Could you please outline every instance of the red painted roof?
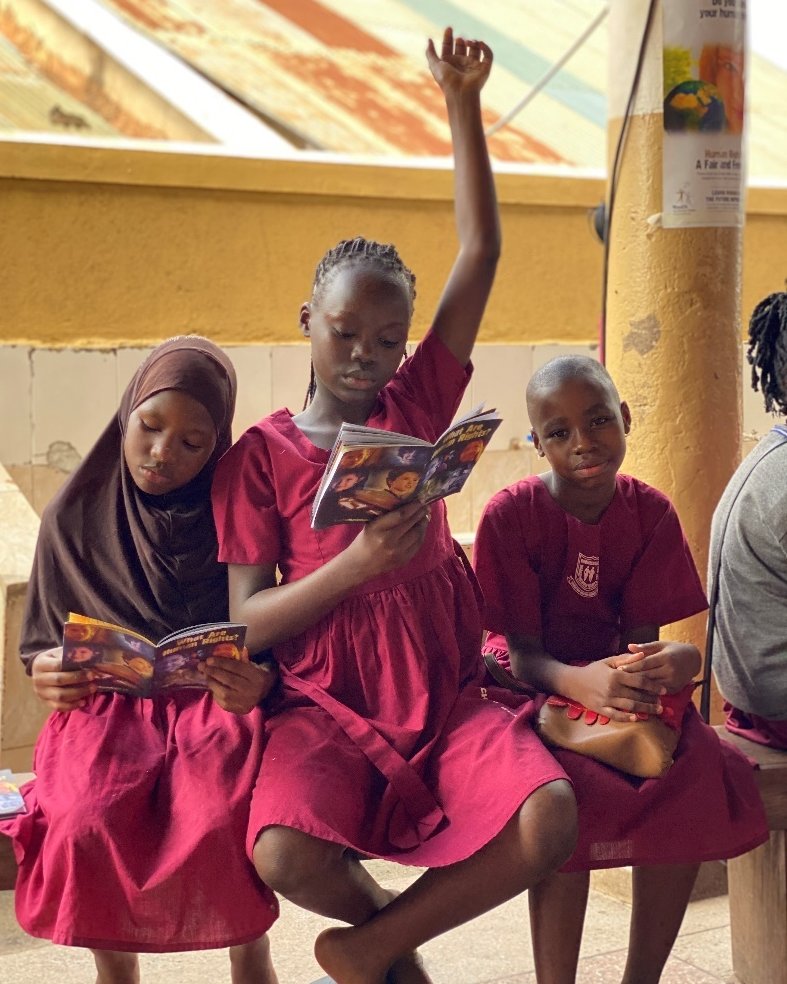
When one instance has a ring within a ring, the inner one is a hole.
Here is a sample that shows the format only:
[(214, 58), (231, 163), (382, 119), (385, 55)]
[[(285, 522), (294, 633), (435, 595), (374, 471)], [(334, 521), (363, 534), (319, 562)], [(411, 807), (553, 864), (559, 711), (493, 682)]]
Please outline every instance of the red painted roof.
[[(205, 75), (289, 135), (297, 145), (342, 152), (420, 155), (446, 155), (451, 147), (442, 95), (427, 70), (423, 50), (403, 55), (360, 24), (318, 0), (226, 0), (209, 4), (196, 0), (103, 0), (104, 4), (179, 55)], [(560, 163), (567, 159), (547, 143), (516, 126), (508, 126), (490, 139), (490, 151), (500, 160)], [(486, 110), (487, 124), (497, 120), (499, 113)]]

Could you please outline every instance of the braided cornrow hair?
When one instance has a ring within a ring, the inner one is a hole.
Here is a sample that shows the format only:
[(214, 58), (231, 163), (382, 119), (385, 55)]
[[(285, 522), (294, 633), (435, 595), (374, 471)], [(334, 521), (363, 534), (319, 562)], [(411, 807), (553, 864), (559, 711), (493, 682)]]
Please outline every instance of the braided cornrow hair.
[(764, 395), (766, 412), (778, 412), (787, 417), (787, 293), (779, 292), (770, 295), (758, 303), (751, 316), (749, 327), (749, 344), (746, 357), (752, 366), (752, 387), (756, 392), (759, 388)]
[[(364, 264), (382, 273), (390, 275), (401, 282), (407, 291), (410, 299), (411, 313), (416, 295), (416, 277), (403, 262), (395, 246), (391, 244), (385, 244), (359, 236), (349, 240), (343, 240), (325, 254), (318, 264), (315, 273), (312, 290), (312, 303), (318, 300), (323, 290), (340, 267), (352, 264)], [(316, 390), (316, 379), (312, 365), (309, 384), (304, 404), (304, 410), (314, 397)]]

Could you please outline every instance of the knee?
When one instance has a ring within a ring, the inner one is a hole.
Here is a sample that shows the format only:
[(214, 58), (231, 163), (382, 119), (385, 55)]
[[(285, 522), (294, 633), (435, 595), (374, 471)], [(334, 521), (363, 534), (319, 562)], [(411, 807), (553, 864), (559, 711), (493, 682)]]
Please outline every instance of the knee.
[(578, 822), (576, 800), (570, 783), (565, 780), (555, 780), (541, 787), (533, 793), (523, 805), (521, 812), (521, 826), (525, 830), (530, 856), (539, 859), (544, 877), (564, 864), (573, 853), (577, 844)]
[(265, 829), (260, 835), (253, 850), (253, 860), (259, 877), (273, 890), (286, 898), (296, 895), (306, 885), (321, 878), (335, 856), (341, 853), (341, 848), (288, 827), (274, 826)]

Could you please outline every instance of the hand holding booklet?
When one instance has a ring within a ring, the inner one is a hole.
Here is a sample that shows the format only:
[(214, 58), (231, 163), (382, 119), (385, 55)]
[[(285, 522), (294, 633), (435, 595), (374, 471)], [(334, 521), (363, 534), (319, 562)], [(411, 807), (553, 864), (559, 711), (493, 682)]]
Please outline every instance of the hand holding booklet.
[(389, 431), (344, 423), (339, 432), (313, 503), (311, 524), (314, 529), (322, 529), (338, 523), (365, 522), (414, 500), (418, 500), (426, 504), (460, 491), (501, 421), (496, 409), (487, 410), (481, 405), (452, 424), (434, 444), (417, 438)]
[(97, 687), (98, 691), (113, 691), (146, 697), (158, 692), (181, 687), (207, 689), (208, 685), (200, 670), (200, 665), (211, 656), (242, 660), (249, 659), (244, 646), (246, 625), (226, 622), (217, 622), (189, 627), (170, 634), (156, 643), (133, 631), (107, 622), (70, 613), (63, 630), (62, 670), (88, 669), (98, 676)]

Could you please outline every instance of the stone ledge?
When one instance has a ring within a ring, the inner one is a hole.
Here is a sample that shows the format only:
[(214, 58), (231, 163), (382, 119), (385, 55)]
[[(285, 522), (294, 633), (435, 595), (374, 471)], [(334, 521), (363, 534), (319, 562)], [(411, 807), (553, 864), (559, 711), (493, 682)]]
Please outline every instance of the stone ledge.
[[(591, 873), (591, 891), (596, 891), (628, 904), (632, 903), (633, 870), (631, 866), (596, 870)], [(727, 870), (726, 863), (722, 861), (715, 861), (702, 863), (690, 901), (720, 896), (727, 894)]]

